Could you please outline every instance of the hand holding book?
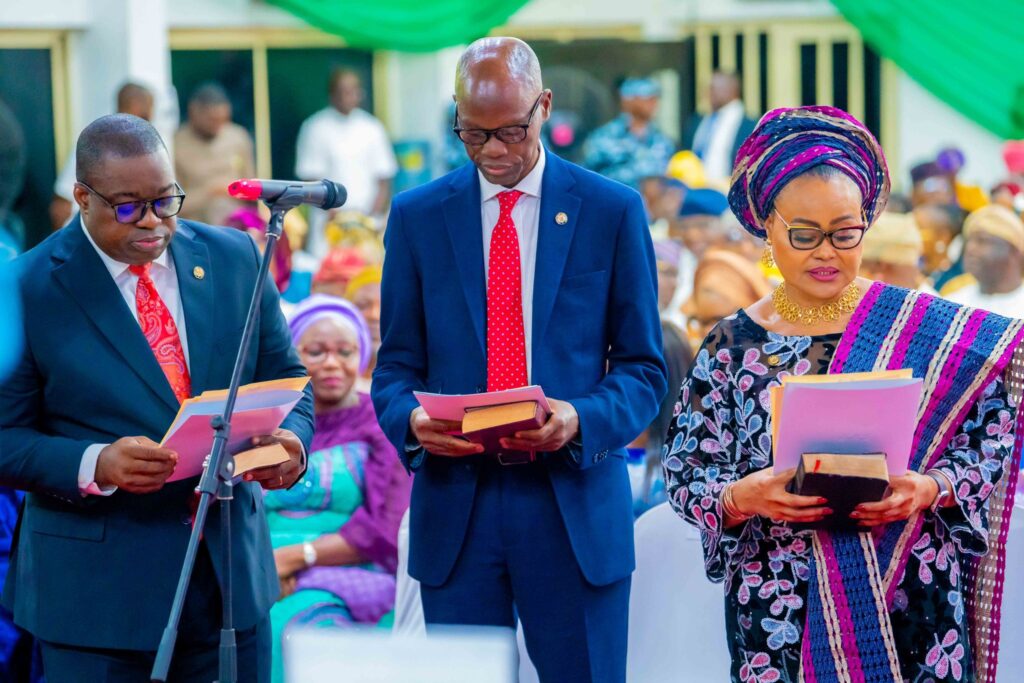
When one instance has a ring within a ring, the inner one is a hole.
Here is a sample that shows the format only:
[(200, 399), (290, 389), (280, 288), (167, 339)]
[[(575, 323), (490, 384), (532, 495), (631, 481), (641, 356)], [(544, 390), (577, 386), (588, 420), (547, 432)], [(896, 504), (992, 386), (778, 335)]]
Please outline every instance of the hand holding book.
[[(803, 496), (790, 493), (786, 488), (796, 472), (792, 469), (776, 474), (769, 467), (748, 475), (728, 485), (732, 488), (732, 497), (738, 513), (751, 516), (755, 515), (771, 519), (790, 522), (812, 523), (820, 521), (832, 513), (825, 498), (818, 496)], [(727, 526), (733, 526), (743, 520), (726, 520)]]
[(859, 504), (850, 515), (861, 527), (870, 527), (907, 519), (915, 513), (929, 508), (935, 500), (939, 490), (937, 482), (931, 477), (909, 470), (905, 475), (889, 478), (890, 494), (878, 502)]

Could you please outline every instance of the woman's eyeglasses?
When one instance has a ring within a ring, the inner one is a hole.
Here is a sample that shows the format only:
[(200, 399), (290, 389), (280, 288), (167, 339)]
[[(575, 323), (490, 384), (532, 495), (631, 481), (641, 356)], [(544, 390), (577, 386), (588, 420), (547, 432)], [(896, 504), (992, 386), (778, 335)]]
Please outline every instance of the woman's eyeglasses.
[(135, 223), (142, 220), (148, 210), (152, 208), (154, 214), (161, 219), (173, 217), (180, 212), (186, 195), (180, 186), (175, 182), (176, 194), (145, 201), (132, 201), (117, 203), (112, 202), (82, 181), (78, 181), (84, 188), (107, 204), (113, 210), (115, 219), (118, 223), (127, 224)]
[(534, 115), (545, 92), (541, 92), (531, 109), (526, 124), (507, 126), (494, 129), (465, 129), (458, 126), (458, 112), (456, 108), (456, 120), (453, 132), (466, 144), (476, 147), (483, 146), (493, 136), (505, 144), (518, 144), (525, 140)]
[(814, 250), (827, 239), (836, 250), (848, 250), (857, 247), (861, 242), (868, 226), (863, 225), (844, 227), (828, 232), (816, 227), (797, 225), (791, 225), (775, 210), (776, 216), (786, 225), (790, 245), (797, 250)]
[(351, 347), (332, 348), (318, 345), (312, 346), (304, 346), (299, 348), (300, 357), (306, 365), (317, 365), (325, 362), (330, 354), (334, 353), (341, 361), (345, 361), (357, 354), (357, 350)]

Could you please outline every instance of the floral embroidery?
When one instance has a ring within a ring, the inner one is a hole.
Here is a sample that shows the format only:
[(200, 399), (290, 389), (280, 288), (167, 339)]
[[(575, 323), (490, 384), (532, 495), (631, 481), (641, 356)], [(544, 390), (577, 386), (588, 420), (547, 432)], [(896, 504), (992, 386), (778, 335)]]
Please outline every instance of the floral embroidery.
[[(810, 532), (795, 532), (787, 525), (756, 517), (736, 527), (724, 530), (720, 496), (724, 485), (771, 465), (771, 430), (768, 391), (786, 375), (819, 374), (826, 372), (840, 335), (789, 337), (765, 331), (741, 311), (717, 325), (705, 341), (681, 390), (662, 454), (667, 493), (674, 510), (701, 531), (706, 571), (710, 580), (724, 582), (728, 647), (732, 658), (732, 680), (747, 683), (796, 683), (799, 677), (799, 646), (804, 624), (810, 548)], [(909, 681), (962, 681), (973, 677), (960, 583), (959, 557), (964, 553), (983, 554), (987, 549), (987, 501), (1011, 455), (1013, 424), (1016, 412), (999, 380), (985, 390), (936, 466), (951, 479), (960, 505), (926, 516), (924, 530), (914, 546), (895, 595), (892, 616), (894, 634), (904, 676)]]

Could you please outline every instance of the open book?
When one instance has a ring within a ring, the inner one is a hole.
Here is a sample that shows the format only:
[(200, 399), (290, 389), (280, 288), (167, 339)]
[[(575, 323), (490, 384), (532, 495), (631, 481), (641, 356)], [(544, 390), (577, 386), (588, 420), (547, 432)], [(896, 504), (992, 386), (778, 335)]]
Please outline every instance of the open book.
[[(302, 397), (309, 378), (300, 376), (245, 385), (239, 389), (227, 449), (229, 453), (235, 454), (249, 449), (253, 437), (267, 435), (276, 430)], [(206, 457), (211, 452), (214, 433), (210, 423), (213, 416), (222, 414), (227, 397), (227, 390), (205, 392), (183, 402), (178, 413), (161, 442), (161, 446), (174, 450), (179, 456), (178, 464), (168, 481), (175, 481), (201, 475)], [(279, 462), (283, 448), (259, 452), (256, 457), (258, 467)], [(236, 474), (240, 472), (245, 461), (244, 457), (241, 463), (236, 463)]]

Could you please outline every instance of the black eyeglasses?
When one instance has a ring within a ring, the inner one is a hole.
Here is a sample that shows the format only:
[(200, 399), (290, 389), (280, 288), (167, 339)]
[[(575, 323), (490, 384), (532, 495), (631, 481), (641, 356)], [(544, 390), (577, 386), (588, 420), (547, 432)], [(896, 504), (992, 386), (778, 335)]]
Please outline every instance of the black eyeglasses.
[(525, 140), (534, 115), (543, 97), (544, 91), (538, 97), (531, 109), (526, 124), (506, 126), (494, 129), (465, 129), (458, 126), (458, 111), (456, 107), (456, 119), (453, 131), (464, 143), (476, 147), (485, 145), (492, 136), (496, 137), (500, 142), (507, 144), (517, 144)]
[(80, 185), (106, 203), (114, 212), (115, 219), (118, 223), (127, 224), (135, 223), (141, 221), (151, 207), (154, 214), (160, 219), (173, 217), (180, 212), (186, 195), (181, 187), (175, 182), (176, 194), (145, 201), (129, 201), (115, 204), (82, 181), (77, 181)]
[(857, 247), (861, 242), (868, 226), (862, 225), (846, 227), (827, 232), (815, 227), (803, 226), (791, 226), (776, 209), (775, 214), (787, 228), (790, 246), (798, 250), (813, 250), (822, 244), (827, 237), (831, 244), (836, 250), (848, 250)]

